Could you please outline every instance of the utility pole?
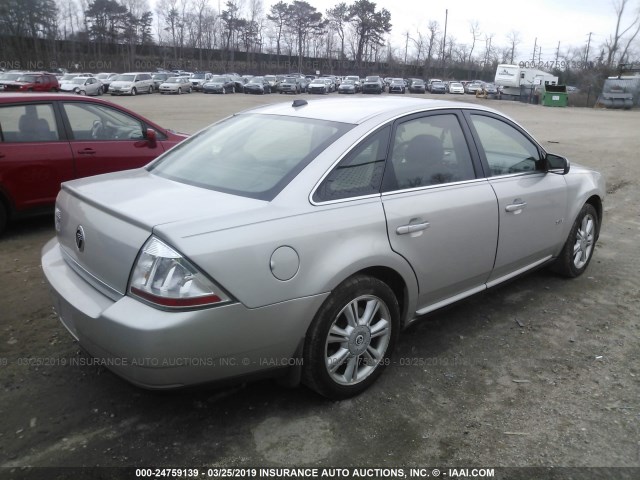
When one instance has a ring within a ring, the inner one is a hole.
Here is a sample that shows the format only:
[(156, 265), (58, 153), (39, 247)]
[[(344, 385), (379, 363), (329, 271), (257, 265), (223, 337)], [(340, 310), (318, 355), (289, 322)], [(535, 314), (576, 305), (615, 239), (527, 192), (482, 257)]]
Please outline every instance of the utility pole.
[(537, 48), (537, 38), (536, 36), (534, 43), (533, 55), (532, 60), (532, 62), (535, 66), (535, 60)]
[(560, 42), (559, 40), (554, 64), (554, 68), (557, 68), (558, 66), (559, 52), (560, 46)]
[(443, 79), (445, 76), (445, 55), (446, 41), (446, 37), (448, 18), (448, 9), (446, 9), (445, 12), (445, 25), (443, 38), (442, 53), (442, 59), (443, 75)]

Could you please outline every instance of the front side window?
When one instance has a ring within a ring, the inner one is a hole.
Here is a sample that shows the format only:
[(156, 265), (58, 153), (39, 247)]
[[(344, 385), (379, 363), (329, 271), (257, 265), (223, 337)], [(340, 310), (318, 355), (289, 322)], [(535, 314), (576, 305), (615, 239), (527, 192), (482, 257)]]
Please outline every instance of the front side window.
[(532, 172), (542, 168), (539, 151), (535, 144), (516, 128), (498, 119), (483, 115), (471, 114), (471, 121), (476, 131), (486, 158), (491, 176)]
[(100, 105), (81, 102), (70, 102), (62, 104), (75, 140), (140, 140), (144, 139), (142, 123), (137, 119), (112, 108)]
[(467, 144), (457, 116), (453, 114), (438, 114), (413, 119), (399, 124), (396, 129), (392, 145), (391, 166), (385, 176), (385, 190), (399, 190), (475, 179), (475, 173)]
[(265, 200), (271, 200), (312, 160), (338, 138), (351, 129), (352, 125), (343, 123), (283, 116), (252, 114), (240, 114), (210, 127), (180, 144), (148, 168), (154, 174), (192, 185), (238, 195)]
[(313, 201), (320, 202), (355, 197), (379, 193), (382, 179), (387, 151), (390, 127), (386, 127), (371, 135), (347, 155), (326, 177), (313, 195)]
[(2, 142), (43, 142), (59, 140), (59, 134), (52, 104), (30, 104), (28, 105), (20, 105), (0, 107), (0, 133)]

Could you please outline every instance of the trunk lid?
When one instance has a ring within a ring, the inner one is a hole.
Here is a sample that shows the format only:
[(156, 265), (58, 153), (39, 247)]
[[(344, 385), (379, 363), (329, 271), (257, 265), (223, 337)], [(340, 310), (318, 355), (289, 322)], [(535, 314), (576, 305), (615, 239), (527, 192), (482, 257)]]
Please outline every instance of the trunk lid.
[(227, 228), (232, 224), (243, 223), (243, 218), (255, 218), (255, 211), (265, 211), (266, 202), (227, 194), (179, 183), (153, 175), (142, 169), (89, 177), (64, 183), (57, 200), (56, 222), (58, 231), (58, 238), (68, 263), (89, 282), (111, 297), (125, 294), (130, 274), (141, 247), (158, 226), (177, 222), (194, 226), (204, 222), (210, 227), (217, 217), (223, 221), (216, 228)]

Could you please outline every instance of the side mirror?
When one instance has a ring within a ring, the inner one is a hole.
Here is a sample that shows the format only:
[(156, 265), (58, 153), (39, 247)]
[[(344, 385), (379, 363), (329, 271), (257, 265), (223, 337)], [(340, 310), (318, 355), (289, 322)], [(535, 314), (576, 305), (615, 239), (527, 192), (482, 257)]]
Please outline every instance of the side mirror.
[(149, 143), (153, 147), (156, 143), (157, 138), (155, 129), (147, 128), (145, 134), (145, 138)]
[(560, 174), (565, 175), (570, 171), (570, 163), (568, 159), (564, 157), (555, 154), (547, 153), (545, 159), (545, 168), (547, 172), (556, 173)]

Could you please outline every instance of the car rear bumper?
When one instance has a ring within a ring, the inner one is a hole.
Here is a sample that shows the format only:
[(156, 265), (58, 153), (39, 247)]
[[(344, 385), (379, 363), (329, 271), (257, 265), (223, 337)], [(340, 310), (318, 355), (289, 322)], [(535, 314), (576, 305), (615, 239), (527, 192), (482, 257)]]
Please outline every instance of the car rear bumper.
[(58, 241), (54, 238), (42, 248), (42, 267), (50, 288), (54, 305), (62, 323), (86, 351), (96, 359), (96, 364), (102, 365), (132, 383), (145, 388), (158, 389), (176, 388), (232, 378), (293, 365), (292, 358), (313, 317), (328, 294), (315, 295), (254, 309), (250, 309), (239, 303), (207, 309), (174, 312), (159, 310), (127, 296), (114, 300), (102, 294), (86, 282), (65, 262)]

